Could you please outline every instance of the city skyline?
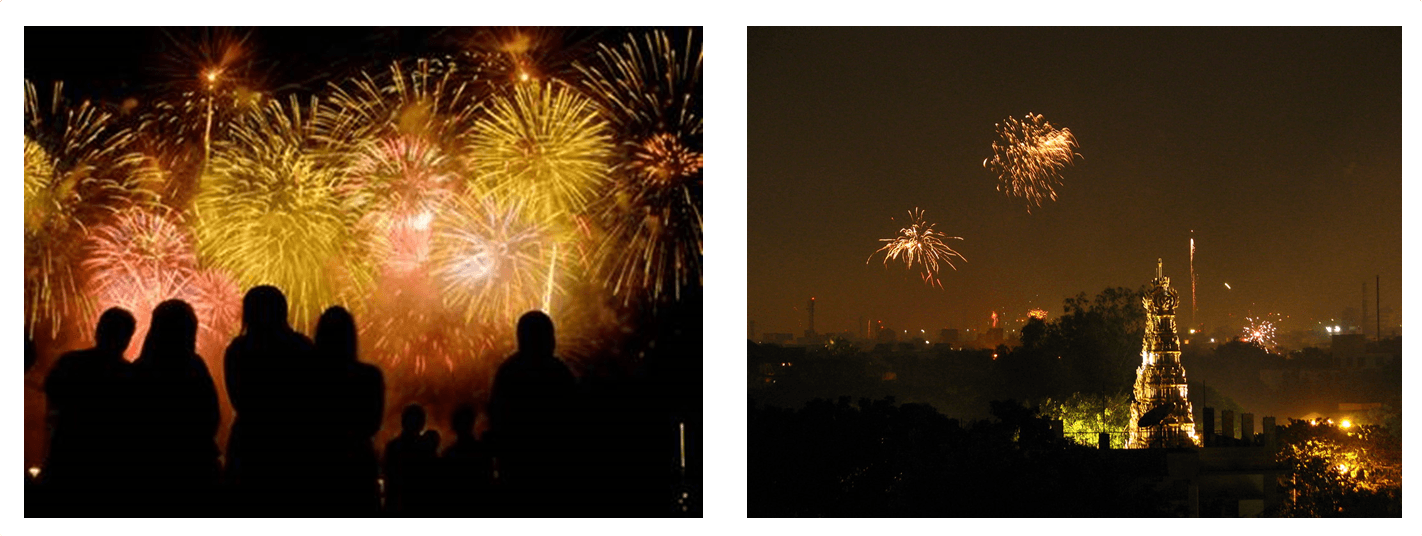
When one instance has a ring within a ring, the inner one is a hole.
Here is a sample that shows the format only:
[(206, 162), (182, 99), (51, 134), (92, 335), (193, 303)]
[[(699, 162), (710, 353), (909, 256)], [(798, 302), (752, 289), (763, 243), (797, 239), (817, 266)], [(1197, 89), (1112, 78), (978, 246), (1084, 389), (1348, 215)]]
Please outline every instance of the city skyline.
[[(1084, 292), (1089, 298), (1107, 287), (1138, 288), (1153, 276), (1157, 258), (1182, 295), (1182, 326), (1190, 323), (1190, 241), (1194, 238), (1199, 325), (1237, 331), (1247, 317), (1279, 314), (1281, 332), (1311, 328), (1367, 303), (1363, 331), (1372, 337), (1377, 306), (1395, 327), (1401, 314), (1401, 31), (1396, 28), (1069, 28), (797, 29), (755, 28), (749, 32), (748, 316), (759, 332), (803, 332), (806, 300), (816, 297), (818, 332), (858, 331), (859, 317), (896, 329), (984, 328), (993, 310), (1009, 323), (1037, 307), (1060, 316), (1063, 300)], [(998, 177), (983, 166), (995, 140), (994, 124), (1033, 113), (1074, 134), (1079, 156), (1061, 170), (1055, 198), (1033, 206), (997, 191)], [(937, 272), (942, 288), (927, 285), (915, 269), (869, 257), (915, 207), (952, 241), (949, 245), (967, 260)], [(1374, 303), (1374, 277), (1381, 280), (1381, 304)]]

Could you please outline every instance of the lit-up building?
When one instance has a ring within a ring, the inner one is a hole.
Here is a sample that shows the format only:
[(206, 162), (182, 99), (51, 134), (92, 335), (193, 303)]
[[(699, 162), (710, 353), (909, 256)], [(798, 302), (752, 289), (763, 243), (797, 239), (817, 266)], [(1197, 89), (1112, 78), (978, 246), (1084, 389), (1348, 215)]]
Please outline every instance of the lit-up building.
[(1146, 311), (1146, 325), (1143, 339), (1142, 364), (1137, 370), (1126, 448), (1176, 447), (1201, 446), (1201, 441), (1195, 432), (1191, 407), (1188, 396), (1185, 370), (1180, 362), (1180, 341), (1176, 329), (1175, 314), (1179, 299), (1177, 291), (1171, 288), (1158, 259), (1157, 275), (1153, 282), (1153, 289), (1142, 299)]

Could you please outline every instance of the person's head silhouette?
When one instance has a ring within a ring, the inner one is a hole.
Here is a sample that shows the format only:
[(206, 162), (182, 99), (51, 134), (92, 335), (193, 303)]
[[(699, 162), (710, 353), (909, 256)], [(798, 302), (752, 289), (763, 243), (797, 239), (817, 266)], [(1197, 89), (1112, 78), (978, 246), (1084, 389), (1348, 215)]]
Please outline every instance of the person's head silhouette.
[(136, 323), (132, 314), (127, 310), (117, 307), (113, 307), (102, 313), (97, 325), (95, 334), (96, 346), (102, 350), (114, 353), (123, 353), (129, 345), (135, 330)]
[(195, 354), (195, 349), (198, 320), (191, 306), (183, 300), (173, 299), (162, 302), (153, 311), (149, 331), (143, 343), (141, 358), (166, 360), (171, 359), (178, 359)]
[(325, 357), (354, 362), (357, 358), (357, 332), (355, 323), (351, 314), (344, 308), (340, 306), (334, 306), (327, 309), (319, 319), (315, 335), (315, 344), (321, 355)]
[(426, 415), (423, 407), (418, 404), (409, 404), (404, 408), (401, 419), (402, 427), (402, 433), (412, 435), (417, 435), (424, 429), (426, 421)]
[(263, 285), (251, 289), (246, 293), (243, 303), (243, 321), (245, 330), (249, 333), (254, 332), (271, 332), (289, 329), (287, 314), (288, 305), (285, 297), (280, 290), (273, 286)]
[(535, 356), (552, 356), (555, 348), (555, 341), (554, 326), (551, 320), (545, 313), (535, 310), (524, 314), (519, 320), (517, 328), (517, 336), (520, 353)]
[(473, 431), (476, 420), (476, 413), (474, 407), (467, 404), (462, 404), (451, 414), (451, 426), (456, 435), (463, 437), (473, 435)]

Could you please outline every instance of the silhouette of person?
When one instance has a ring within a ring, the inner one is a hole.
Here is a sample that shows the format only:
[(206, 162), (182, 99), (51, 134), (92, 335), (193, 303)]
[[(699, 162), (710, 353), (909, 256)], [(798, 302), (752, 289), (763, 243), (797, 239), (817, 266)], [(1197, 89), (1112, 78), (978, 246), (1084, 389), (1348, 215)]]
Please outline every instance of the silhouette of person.
[(554, 325), (547, 315), (537, 310), (521, 316), (517, 328), (518, 350), (501, 365), (496, 373), (490, 398), (490, 432), (501, 480), (510, 505), (522, 515), (569, 515), (577, 494), (575, 473), (584, 461), (572, 447), (577, 441), (574, 402), (577, 384), (568, 367), (554, 355), (555, 343)]
[(445, 450), (441, 458), (443, 470), (439, 476), (442, 482), (441, 496), (445, 514), (451, 517), (478, 517), (486, 512), (492, 477), (492, 455), (487, 446), (478, 440), (474, 432), (477, 416), (475, 408), (470, 405), (460, 405), (451, 415), (451, 427), (456, 435), (456, 442)]
[(318, 322), (315, 337), (315, 346), (320, 376), (313, 387), (318, 390), (316, 405), (320, 414), (314, 419), (316, 450), (320, 456), (312, 460), (322, 489), (316, 496), (322, 510), (332, 515), (365, 516), (378, 514), (380, 505), (379, 462), (372, 443), (373, 436), (379, 431), (384, 413), (384, 381), (378, 366), (358, 362), (356, 323), (350, 313), (337, 305), (326, 310)]
[(153, 515), (197, 515), (209, 512), (213, 506), (220, 472), (215, 436), (220, 422), (219, 408), (215, 385), (205, 363), (196, 353), (198, 321), (190, 304), (176, 299), (163, 302), (153, 310), (150, 328), (139, 356), (133, 366), (132, 401), (134, 442), (130, 462), (139, 474), (134, 483), (137, 493), (134, 513)]
[(243, 300), (243, 331), (229, 344), (224, 357), (224, 377), (229, 398), (236, 415), (229, 439), (227, 473), (237, 507), (251, 514), (297, 514), (296, 506), (309, 497), (305, 463), (310, 457), (303, 449), (303, 426), (310, 424), (308, 408), (311, 400), (309, 362), (314, 361), (312, 341), (288, 326), (287, 302), (280, 290), (271, 286), (258, 286), (248, 291)]
[(135, 330), (135, 318), (123, 308), (110, 308), (101, 315), (95, 331), (96, 347), (62, 354), (46, 379), (45, 385), (51, 429), (51, 440), (42, 480), (55, 505), (64, 505), (66, 515), (85, 516), (103, 516), (120, 515), (125, 506), (122, 488), (130, 475), (126, 474), (124, 461), (128, 429), (127, 404), (133, 366), (123, 357)]
[(430, 513), (433, 508), (433, 487), (434, 473), (437, 469), (437, 451), (440, 441), (439, 435), (435, 430), (424, 431), (426, 416), (424, 409), (419, 404), (409, 404), (402, 412), (402, 433), (387, 443), (385, 453), (386, 508), (392, 515), (421, 515)]

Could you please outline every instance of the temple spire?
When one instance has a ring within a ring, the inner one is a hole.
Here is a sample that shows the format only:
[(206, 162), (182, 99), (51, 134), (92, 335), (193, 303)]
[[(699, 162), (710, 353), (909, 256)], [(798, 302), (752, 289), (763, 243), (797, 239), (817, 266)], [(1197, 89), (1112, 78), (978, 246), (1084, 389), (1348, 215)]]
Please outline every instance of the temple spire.
[(1156, 279), (1160, 279), (1163, 275), (1163, 258), (1158, 258), (1158, 263), (1157, 268)]

